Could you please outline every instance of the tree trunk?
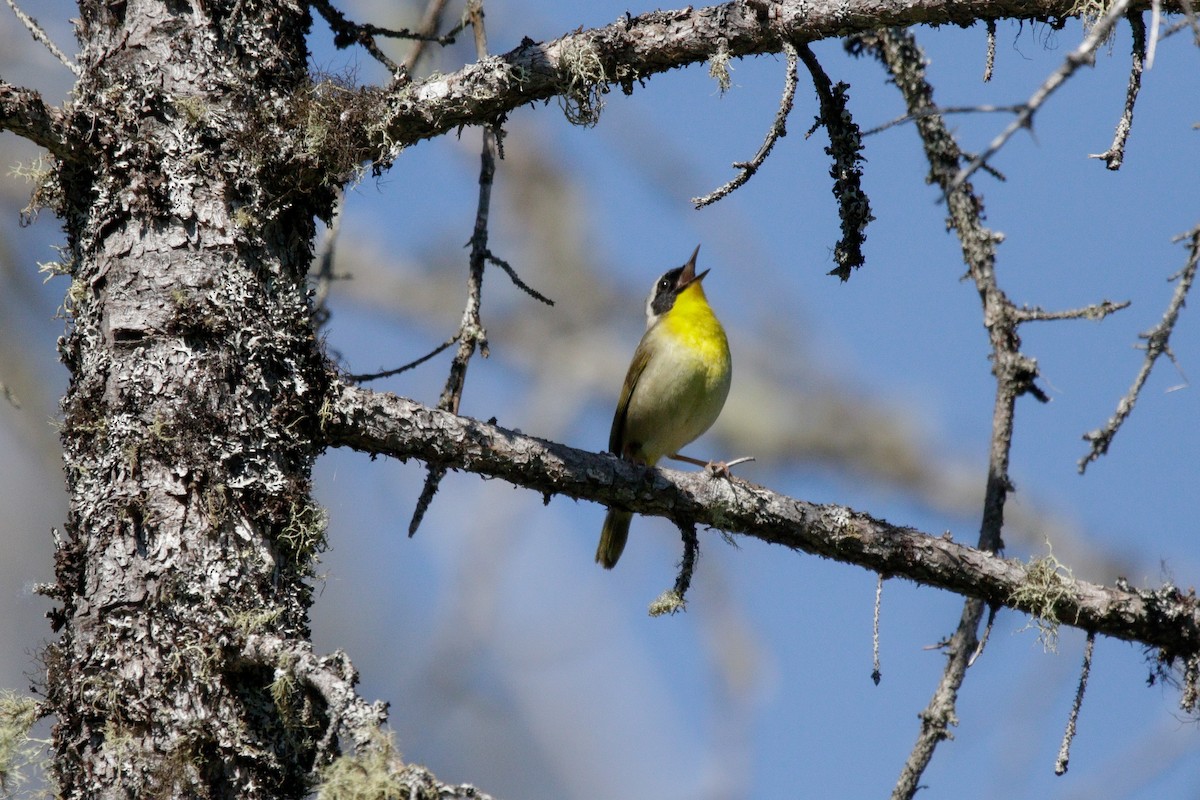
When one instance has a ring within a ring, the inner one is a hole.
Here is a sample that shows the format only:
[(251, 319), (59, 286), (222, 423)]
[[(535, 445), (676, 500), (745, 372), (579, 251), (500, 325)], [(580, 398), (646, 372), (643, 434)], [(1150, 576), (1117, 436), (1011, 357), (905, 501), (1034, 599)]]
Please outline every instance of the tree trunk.
[(62, 797), (270, 797), (303, 795), (320, 748), (323, 707), (291, 678), (287, 664), (247, 656), (246, 639), (268, 633), (284, 642), (308, 640), (309, 575), (324, 534), (322, 515), (309, 498), (317, 413), (326, 379), (310, 322), (306, 285), (315, 217), (329, 213), (329, 191), (304, 188), (293, 97), (305, 96), (307, 9), (283, 0), (208, 0), (190, 5), (152, 0), (89, 0), (80, 6), (81, 73), (71, 122), (74, 158), (62, 161), (58, 175), (69, 240), (71, 325), (59, 348), (70, 373), (62, 433), (71, 514), (58, 545), (55, 625), (62, 637), (47, 650), (47, 697), (56, 719), (53, 774)]

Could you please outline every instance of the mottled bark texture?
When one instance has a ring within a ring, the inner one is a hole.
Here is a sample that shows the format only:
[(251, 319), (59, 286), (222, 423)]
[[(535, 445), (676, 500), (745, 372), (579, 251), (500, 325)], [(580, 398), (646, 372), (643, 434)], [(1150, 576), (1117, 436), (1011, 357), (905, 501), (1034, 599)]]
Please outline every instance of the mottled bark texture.
[(1051, 558), (1024, 564), (938, 536), (895, 525), (843, 506), (814, 504), (784, 496), (739, 479), (713, 477), (705, 472), (684, 472), (636, 466), (608, 454), (596, 454), (432, 408), (394, 395), (340, 386), (322, 413), (329, 443), (499, 478), (544, 493), (619, 505), (641, 513), (667, 517), (684, 524), (697, 523), (863, 567), (887, 576), (898, 576), (1032, 614), (1048, 625), (1065, 624), (1157, 648), (1164, 663), (1195, 657), (1200, 650), (1200, 611), (1194, 594), (1166, 585), (1157, 590), (1136, 590), (1124, 584), (1110, 588), (1074, 579)]
[(58, 178), (70, 252), (69, 329), (59, 346), (71, 380), (63, 406), (62, 442), (71, 510), (58, 546), (55, 625), (62, 637), (47, 650), (47, 696), (55, 718), (53, 775), (62, 797), (177, 797), (250, 798), (304, 795), (319, 751), (327, 707), (303, 681), (288, 681), (286, 665), (248, 655), (272, 650), (245, 647), (245, 637), (268, 635), (282, 641), (306, 642), (312, 556), (323, 540), (323, 518), (309, 498), (311, 466), (318, 449), (313, 423), (325, 373), (309, 319), (305, 279), (316, 217), (328, 213), (328, 195), (320, 191), (300, 191), (295, 99), (308, 83), (305, 40), (310, 19), (297, 3), (212, 0), (191, 4), (153, 0), (81, 2), (78, 29), (82, 75), (68, 122), (75, 158), (60, 162)]

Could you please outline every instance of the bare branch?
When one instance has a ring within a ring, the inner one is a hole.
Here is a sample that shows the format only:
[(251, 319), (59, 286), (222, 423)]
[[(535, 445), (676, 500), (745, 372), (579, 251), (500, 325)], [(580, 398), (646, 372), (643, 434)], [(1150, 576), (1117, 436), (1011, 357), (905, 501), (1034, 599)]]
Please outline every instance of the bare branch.
[(513, 267), (504, 260), (497, 257), (492, 253), (489, 250), (486, 255), (487, 261), (501, 268), (507, 273), (514, 284), (520, 289), (533, 298), (549, 306), (554, 306), (554, 301), (539, 292), (526, 284), (518, 275)]
[(1066, 624), (1158, 648), (1174, 659), (1200, 652), (1200, 609), (1194, 596), (1169, 585), (1154, 591), (1104, 587), (1054, 573), (1054, 592), (1037, 595), (1044, 603), (1028, 600), (1029, 592), (1018, 592), (1029, 581), (1029, 565), (910, 528), (897, 526), (843, 506), (814, 504), (788, 497), (738, 478), (716, 478), (703, 471), (687, 472), (636, 465), (609, 454), (585, 451), (436, 409), (394, 395), (337, 385), (324, 406), (323, 422), (327, 443), (404, 460), (415, 458), (428, 464), (490, 476), (536, 492), (626, 507), (637, 513), (691, 521), (935, 587), (1027, 612), (1047, 609)]
[(404, 372), (423, 364), (436, 356), (458, 341), (461, 334), (458, 332), (430, 352), (410, 362), (399, 367), (374, 373), (345, 375), (347, 380), (358, 383), (390, 377)]
[(988, 19), (986, 23), (987, 37), (987, 44), (985, 64), (985, 69), (983, 75), (983, 82), (990, 82), (993, 76), (993, 72), (995, 63), (996, 45), (996, 21), (993, 19)]
[(1131, 69), (1123, 113), (1116, 127), (1113, 141), (1108, 150), (1103, 153), (1090, 155), (1091, 158), (1104, 159), (1109, 170), (1118, 170), (1123, 162), (1125, 145), (1132, 123), (1134, 108), (1141, 85), (1141, 78), (1144, 67), (1147, 63), (1146, 36), (1146, 27), (1140, 12), (1130, 12), (1128, 19), (1133, 37)]
[(811, 74), (820, 104), (820, 113), (816, 124), (825, 127), (831, 142), (826, 152), (833, 160), (829, 175), (834, 179), (833, 192), (838, 202), (842, 237), (834, 249), (834, 259), (837, 265), (829, 274), (838, 276), (842, 281), (848, 280), (852, 270), (861, 266), (866, 260), (861, 248), (865, 240), (865, 229), (874, 218), (871, 213), (869, 198), (861, 188), (863, 135), (850, 113), (848, 106), (848, 85), (840, 82), (834, 86), (807, 44), (801, 44), (798, 48), (799, 54)]
[[(361, 45), (369, 54), (386, 67), (395, 80), (403, 79), (419, 57), (425, 43), (431, 42), (443, 45), (453, 43), (457, 34), (465, 27), (465, 21), (443, 37), (435, 35), (444, 0), (433, 0), (424, 17), (418, 30), (391, 29), (369, 24), (359, 24), (348, 20), (342, 12), (333, 6), (331, 0), (310, 0), (311, 4), (319, 11), (334, 33), (334, 44), (340, 50), (355, 44)], [(418, 44), (403, 65), (396, 63), (381, 50), (376, 42), (376, 37), (397, 38), (415, 40)]]
[[(457, 337), (459, 347), (451, 364), (449, 375), (438, 403), (438, 408), (457, 414), (465, 382), (468, 365), (478, 346), (484, 358), (488, 357), (488, 344), (480, 313), (483, 275), (488, 256), (488, 224), (498, 142), (497, 131), (491, 127), (485, 127), (483, 133), (477, 211), (471, 239), (467, 299)], [(416, 533), (445, 473), (445, 468), (430, 465), (422, 491), (409, 524), (408, 534), (411, 538)], [(477, 55), (481, 60), (487, 57), (486, 32), (483, 19), (482, 0), (468, 0), (467, 11), (475, 36)]]
[(722, 186), (702, 197), (692, 198), (693, 205), (698, 209), (716, 202), (745, 184), (763, 164), (779, 138), (786, 136), (786, 120), (792, 108), (798, 81), (796, 73), (798, 55), (796, 46), (789, 42), (783, 42), (783, 48), (787, 56), (787, 63), (784, 90), (773, 122), (755, 156), (749, 162), (736, 162), (731, 166), (740, 170), (739, 174)]
[(956, 188), (965, 183), (967, 179), (1003, 147), (1018, 130), (1031, 127), (1033, 116), (1053, 93), (1081, 67), (1093, 63), (1095, 49), (1106, 39), (1118, 19), (1125, 14), (1133, 0), (1114, 0), (1105, 15), (1096, 22), (1081, 44), (1067, 56), (1064, 62), (1034, 93), (1026, 103), (1022, 110), (1006, 129), (991, 142), (986, 150), (971, 160), (955, 177), (951, 185)]
[[(978, 546), (980, 550), (998, 551), (1003, 548), (1002, 534), (1005, 504), (1012, 487), (1008, 472), (1017, 398), (1026, 392), (1043, 401), (1047, 399), (1036, 383), (1037, 363), (1022, 353), (1017, 329), (1024, 316), (998, 286), (995, 274), (995, 246), (1001, 237), (983, 225), (983, 203), (960, 168), (964, 155), (939, 114), (926, 113), (936, 109), (932, 89), (925, 76), (924, 57), (910, 31), (892, 29), (850, 40), (850, 51), (871, 50), (883, 61), (904, 97), (908, 112), (914, 116), (930, 166), (930, 181), (943, 190), (950, 216), (950, 224), (959, 237), (964, 260), (981, 300), (984, 321), (992, 351), (992, 369), (996, 382), (988, 472)], [(986, 603), (976, 596), (965, 601), (957, 628), (946, 644), (947, 663), (937, 688), (921, 716), (921, 730), (893, 790), (893, 800), (910, 800), (919, 789), (921, 778), (939, 743), (950, 736), (949, 727), (957, 723), (956, 700), (967, 670), (982, 651), (977, 633)]]
[(36, 20), (27, 14), (15, 4), (15, 0), (6, 0), (7, 4), (22, 23), (28, 29), (35, 40), (42, 44), (77, 77), (81, 74), (80, 68), (69, 58), (65, 55), (49, 37)]
[(695, 522), (681, 521), (676, 523), (683, 539), (684, 549), (674, 587), (665, 591), (650, 604), (649, 611), (650, 616), (672, 615), (686, 610), (686, 597), (699, 553), (699, 547)]
[(1089, 631), (1087, 636), (1080, 678), (1078, 683), (1077, 689), (1055, 765), (1055, 774), (1061, 776), (1067, 772), (1071, 745), (1076, 734), (1076, 727), (1093, 660), (1095, 640), (1095, 633)]
[(0, 81), (0, 130), (8, 130), (43, 147), (60, 160), (68, 160), (73, 157), (74, 151), (67, 137), (63, 116), (59, 110), (45, 105), (39, 93)]
[(1146, 356), (1128, 392), (1119, 401), (1115, 412), (1104, 427), (1084, 434), (1083, 439), (1091, 443), (1091, 449), (1078, 463), (1078, 470), (1082, 475), (1090, 463), (1106, 453), (1120, 427), (1132, 411), (1143, 387), (1157, 359), (1165, 353), (1169, 355), (1169, 341), (1180, 311), (1192, 286), (1200, 259), (1200, 224), (1178, 239), (1189, 239), (1189, 258), (1184, 268), (1176, 277), (1178, 282), (1163, 317), (1156, 326), (1138, 337), (1146, 341)]
[(885, 579), (883, 574), (878, 574), (874, 603), (872, 639), (873, 661), (873, 668), (871, 677), (875, 685), (879, 685), (881, 681), (880, 636), (879, 634), (883, 586)]
[(1048, 312), (1038, 307), (1022, 306), (1014, 311), (1017, 322), (1047, 321), (1075, 319), (1101, 320), (1111, 314), (1129, 307), (1131, 301), (1113, 302), (1105, 300), (1100, 303), (1087, 306), (1083, 308), (1053, 312)]

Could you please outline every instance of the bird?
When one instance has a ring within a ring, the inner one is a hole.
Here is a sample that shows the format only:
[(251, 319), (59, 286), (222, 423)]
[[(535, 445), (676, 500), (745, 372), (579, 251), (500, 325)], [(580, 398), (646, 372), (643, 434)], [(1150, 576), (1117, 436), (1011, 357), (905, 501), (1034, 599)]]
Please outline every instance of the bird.
[[(710, 270), (695, 273), (699, 244), (685, 265), (667, 271), (657, 279), (646, 301), (647, 327), (635, 351), (619, 397), (610, 432), (609, 451), (628, 462), (653, 466), (664, 456), (702, 466), (714, 464), (678, 454), (679, 450), (702, 435), (718, 418), (731, 386), (732, 364), (726, 333), (708, 302), (701, 282)], [(610, 570), (616, 565), (625, 547), (633, 513), (619, 508), (608, 509), (596, 553), (596, 562)]]

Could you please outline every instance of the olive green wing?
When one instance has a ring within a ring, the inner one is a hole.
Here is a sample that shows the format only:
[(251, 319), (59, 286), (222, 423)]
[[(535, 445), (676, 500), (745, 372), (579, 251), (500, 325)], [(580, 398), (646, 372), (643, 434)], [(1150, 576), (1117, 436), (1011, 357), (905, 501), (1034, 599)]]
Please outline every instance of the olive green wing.
[(630, 401), (640, 378), (649, 361), (650, 351), (640, 342), (626, 376), (611, 427), (609, 443), (609, 451), (618, 456), (623, 456), (626, 445), (631, 443), (625, 441), (626, 427)]

